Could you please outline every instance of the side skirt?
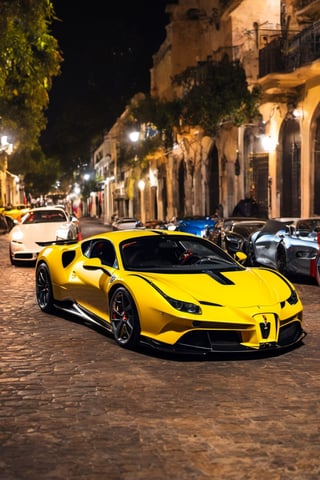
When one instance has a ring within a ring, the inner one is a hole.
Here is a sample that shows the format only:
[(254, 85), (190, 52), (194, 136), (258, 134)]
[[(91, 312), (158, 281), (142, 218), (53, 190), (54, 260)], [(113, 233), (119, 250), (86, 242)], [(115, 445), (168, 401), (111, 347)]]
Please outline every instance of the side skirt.
[(108, 323), (104, 320), (97, 316), (93, 315), (84, 308), (79, 305), (75, 303), (69, 302), (68, 303), (64, 302), (55, 302), (54, 306), (58, 310), (68, 313), (79, 318), (85, 322), (96, 325), (102, 328), (108, 332), (112, 334), (112, 328), (110, 323)]

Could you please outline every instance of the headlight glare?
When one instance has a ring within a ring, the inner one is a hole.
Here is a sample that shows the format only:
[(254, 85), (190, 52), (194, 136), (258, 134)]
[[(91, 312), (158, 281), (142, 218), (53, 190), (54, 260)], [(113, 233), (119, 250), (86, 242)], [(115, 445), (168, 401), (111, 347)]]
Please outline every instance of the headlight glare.
[(13, 232), (12, 237), (12, 241), (19, 243), (21, 243), (23, 239), (23, 233), (19, 230), (15, 232)]

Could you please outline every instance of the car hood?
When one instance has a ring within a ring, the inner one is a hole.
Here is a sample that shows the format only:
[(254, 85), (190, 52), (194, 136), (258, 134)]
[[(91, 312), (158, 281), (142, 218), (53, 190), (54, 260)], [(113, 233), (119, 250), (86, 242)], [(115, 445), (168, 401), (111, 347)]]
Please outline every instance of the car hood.
[(181, 274), (166, 275), (160, 279), (158, 275), (151, 275), (153, 283), (165, 293), (172, 297), (191, 302), (191, 298), (201, 302), (215, 303), (221, 305), (228, 305), (229, 307), (242, 308), (254, 305), (272, 305), (285, 300), (291, 296), (291, 287), (289, 282), (284, 279), (277, 273), (267, 269), (250, 268), (240, 271), (216, 272), (208, 270), (207, 273)]
[[(34, 248), (34, 244), (37, 242), (55, 241), (57, 232), (60, 229), (68, 229), (68, 224), (64, 222), (53, 222), (53, 223), (21, 225), (16, 225), (10, 233), (10, 238), (13, 239), (17, 238), (20, 234), (21, 238), (21, 242), (27, 247)], [(39, 250), (43, 247), (39, 247), (38, 246)]]

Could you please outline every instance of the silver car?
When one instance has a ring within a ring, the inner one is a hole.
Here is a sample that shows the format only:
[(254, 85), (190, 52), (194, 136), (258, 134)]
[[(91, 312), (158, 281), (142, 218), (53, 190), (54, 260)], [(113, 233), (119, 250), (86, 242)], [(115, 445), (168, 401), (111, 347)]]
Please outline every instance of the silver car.
[(297, 274), (314, 278), (320, 286), (319, 258), (320, 246), (320, 217), (308, 217), (310, 218), (288, 219), (274, 219), (268, 220), (263, 228), (251, 235), (249, 247), (249, 260), (251, 265), (257, 264), (273, 268), (284, 274)]
[(112, 225), (113, 230), (122, 230), (133, 229), (141, 226), (141, 225), (140, 221), (136, 218), (130, 217), (120, 217), (120, 218), (113, 222)]
[(12, 265), (24, 263), (35, 263), (39, 251), (44, 247), (39, 244), (44, 242), (67, 241), (78, 241), (80, 232), (78, 227), (66, 212), (60, 208), (50, 207), (40, 207), (29, 210), (22, 218), (21, 223), (17, 223), (11, 230), (9, 234), (9, 255)]

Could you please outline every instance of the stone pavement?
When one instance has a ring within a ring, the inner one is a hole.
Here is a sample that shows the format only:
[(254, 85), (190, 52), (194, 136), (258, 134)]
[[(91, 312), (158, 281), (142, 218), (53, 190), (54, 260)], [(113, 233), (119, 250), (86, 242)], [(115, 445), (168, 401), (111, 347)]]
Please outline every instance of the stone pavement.
[(122, 349), (110, 337), (69, 318), (41, 313), (34, 297), (34, 267), (12, 267), (9, 261), (7, 239), (5, 234), (0, 239), (0, 480), (320, 480), (320, 371), (319, 348), (320, 342), (319, 287), (313, 284), (299, 282), (297, 286), (305, 306), (305, 329), (309, 332), (303, 346), (285, 354), (268, 357), (194, 359), (169, 357), (142, 351), (133, 352)]

